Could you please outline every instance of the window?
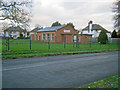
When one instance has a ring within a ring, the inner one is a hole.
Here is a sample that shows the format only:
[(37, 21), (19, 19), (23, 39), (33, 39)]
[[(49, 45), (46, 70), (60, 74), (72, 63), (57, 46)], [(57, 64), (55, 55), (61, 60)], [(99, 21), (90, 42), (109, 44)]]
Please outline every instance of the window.
[(5, 37), (9, 37), (9, 33), (7, 32), (5, 32)]
[(45, 34), (43, 32), (42, 36), (42, 40), (45, 40)]
[(52, 33), (51, 36), (51, 40), (54, 40), (54, 33)]
[(80, 42), (80, 35), (78, 38), (78, 42)]
[[(38, 33), (34, 32), (34, 40), (37, 40), (37, 34)], [(23, 33), (22, 34), (23, 36)]]
[(70, 32), (70, 30), (64, 30), (64, 32)]
[(46, 35), (46, 40), (50, 40), (50, 34), (48, 32)]
[(77, 36), (73, 35), (72, 39), (73, 37), (73, 42), (76, 42), (77, 38)]

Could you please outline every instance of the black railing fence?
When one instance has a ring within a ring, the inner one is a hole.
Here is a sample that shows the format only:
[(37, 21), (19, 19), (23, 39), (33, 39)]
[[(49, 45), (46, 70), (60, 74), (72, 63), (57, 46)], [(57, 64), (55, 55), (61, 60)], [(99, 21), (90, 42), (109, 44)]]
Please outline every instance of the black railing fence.
[(71, 43), (68, 42), (67, 44), (65, 40), (63, 43), (54, 43), (50, 42), (50, 40), (47, 41), (49, 42), (34, 41), (30, 39), (15, 39), (5, 38), (3, 39), (2, 40), (2, 51), (5, 52), (15, 51), (19, 51), (24, 50), (22, 51), (27, 50), (27, 51), (30, 50), (47, 51), (62, 51), (66, 49), (67, 50), (76, 50), (77, 48), (77, 51), (80, 47), (82, 49), (83, 46), (87, 48), (85, 49), (90, 48), (91, 48), (91, 43), (89, 44), (83, 44), (85, 45), (79, 44), (81, 43), (76, 41), (75, 43), (74, 41)]
[(109, 44), (105, 45), (102, 45), (98, 43), (92, 43), (91, 41), (87, 44), (82, 44), (78, 41), (74, 41), (71, 43), (64, 41), (63, 43), (52, 43), (49, 39), (48, 42), (34, 41), (36, 40), (26, 39), (17, 39), (3, 38), (2, 41), (2, 54), (5, 58), (6, 56), (10, 57), (14, 55), (14, 56), (19, 55), (17, 56), (22, 55), (27, 56), (28, 54), (31, 55), (31, 54), (34, 55), (47, 54), (52, 53), (50, 54), (62, 53), (77, 52), (86, 52), (90, 51), (88, 52), (95, 50), (93, 51), (105, 50), (116, 49), (116, 44), (114, 45)]

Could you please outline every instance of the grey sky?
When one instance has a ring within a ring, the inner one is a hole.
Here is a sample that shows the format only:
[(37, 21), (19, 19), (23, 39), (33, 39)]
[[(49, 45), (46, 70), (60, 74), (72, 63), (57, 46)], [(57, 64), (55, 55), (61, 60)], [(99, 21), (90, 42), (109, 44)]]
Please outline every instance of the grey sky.
[[(112, 11), (113, 3), (116, 1), (114, 0), (33, 0), (33, 4), (32, 13), (33, 17), (32, 18), (31, 25), (32, 27), (38, 24), (44, 27), (50, 27), (53, 22), (58, 21), (62, 24), (69, 23), (67, 22), (72, 22), (75, 26), (76, 29), (81, 29), (88, 25), (87, 24), (91, 19), (93, 22), (94, 23), (99, 24), (103, 26), (105, 28), (110, 31), (113, 31), (113, 22), (114, 24), (113, 17), (114, 13)], [(1, 28), (1, 24), (0, 26)]]
[(56, 21), (58, 21), (63, 24), (65, 23), (72, 22), (75, 26), (76, 29), (80, 29), (85, 27), (88, 23), (89, 20), (93, 20), (93, 23), (96, 23), (101, 25), (107, 29), (107, 30), (112, 31), (113, 29), (113, 22), (114, 22), (112, 18), (113, 18), (113, 11), (112, 13), (113, 2), (116, 0), (99, 0), (101, 1), (95, 0), (33, 0), (33, 2), (34, 2), (32, 11), (33, 13), (33, 18), (31, 24), (33, 25), (38, 24), (46, 27), (51, 26), (52, 23)]

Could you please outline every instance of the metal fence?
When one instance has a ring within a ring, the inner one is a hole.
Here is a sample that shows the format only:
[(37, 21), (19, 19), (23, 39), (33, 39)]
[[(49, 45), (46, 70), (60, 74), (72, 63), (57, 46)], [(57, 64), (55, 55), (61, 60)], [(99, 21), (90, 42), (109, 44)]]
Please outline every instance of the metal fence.
[(111, 43), (120, 43), (120, 38), (111, 38)]
[(56, 54), (57, 53), (65, 53), (76, 52), (74, 53), (81, 52), (93, 51), (102, 50), (107, 50), (112, 49), (114, 48), (116, 44), (114, 45), (106, 44), (108, 45), (102, 45), (98, 43), (91, 43), (91, 42), (88, 44), (81, 44), (81, 43), (76, 41), (75, 43), (73, 40), (73, 43), (66, 43), (66, 41), (65, 41), (62, 43), (53, 43), (49, 41), (48, 42), (34, 41), (30, 40), (32, 39), (17, 39), (3, 38), (2, 41), (2, 56), (5, 57), (11, 57), (15, 56), (14, 57), (18, 56), (19, 57), (20, 55), (20, 58), (23, 54), (23, 56), (38, 55)]
[[(63, 51), (68, 50), (66, 51), (72, 50), (76, 50), (81, 49), (84, 47), (82, 46), (80, 46), (80, 42), (76, 42), (78, 41), (71, 43), (67, 44), (65, 40), (63, 43), (53, 43), (49, 41), (47, 42), (33, 41), (30, 39), (17, 39), (3, 38), (2, 41), (2, 47), (3, 45), (2, 50), (3, 53), (8, 52), (12, 52), (12, 51), (16, 52), (21, 51), (40, 51), (38, 52), (45, 51)], [(91, 43), (88, 45), (88, 44), (86, 45), (83, 46), (86, 47), (86, 49), (91, 48)]]

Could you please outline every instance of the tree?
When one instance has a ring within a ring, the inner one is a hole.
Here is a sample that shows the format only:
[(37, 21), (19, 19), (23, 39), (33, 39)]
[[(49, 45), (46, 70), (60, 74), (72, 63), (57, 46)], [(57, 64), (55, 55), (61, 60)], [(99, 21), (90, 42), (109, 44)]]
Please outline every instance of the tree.
[(8, 23), (4, 23), (6, 22), (0, 24), (2, 24), (2, 31), (6, 30), (8, 27), (9, 29), (9, 27)]
[(66, 24), (74, 29), (75, 25), (74, 27), (73, 23), (69, 22), (69, 23)]
[(106, 44), (108, 41), (108, 37), (105, 31), (103, 29), (100, 33), (100, 34), (98, 38), (98, 42), (100, 42), (102, 44)]
[(34, 31), (39, 30), (44, 28), (40, 25), (38, 24), (37, 24), (36, 23), (34, 30), (33, 28)]
[(117, 37), (120, 38), (120, 34), (119, 33)]
[(39, 28), (37, 27), (42, 28), (43, 28), (40, 24), (36, 24), (35, 27), (35, 28)]
[(43, 29), (43, 27), (35, 27), (32, 31), (36, 32), (41, 29)]
[(29, 21), (31, 20), (31, 16), (30, 7), (32, 7), (31, 4), (32, 3), (28, 1), (30, 0), (26, 1), (28, 0), (2, 0), (0, 3), (0, 11), (2, 11), (2, 14), (0, 16), (0, 20), (6, 21), (12, 24), (12, 26), (19, 26), (17, 25), (25, 27), (29, 25)]
[(57, 21), (55, 22), (51, 25), (52, 27), (55, 26), (62, 26), (60, 25), (62, 24)]
[(115, 29), (112, 33), (112, 37), (111, 35), (112, 38), (117, 38), (117, 34)]
[(114, 18), (115, 22), (114, 23), (114, 27), (120, 29), (120, 1), (118, 0), (116, 0), (115, 4), (114, 2), (113, 12), (115, 12)]

